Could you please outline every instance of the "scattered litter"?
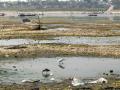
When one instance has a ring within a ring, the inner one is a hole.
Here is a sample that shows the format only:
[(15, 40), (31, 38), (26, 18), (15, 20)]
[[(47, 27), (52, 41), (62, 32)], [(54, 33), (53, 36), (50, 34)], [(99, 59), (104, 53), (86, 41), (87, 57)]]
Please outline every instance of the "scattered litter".
[(74, 77), (72, 81), (72, 85), (75, 86), (84, 85), (84, 83), (82, 81), (81, 83), (79, 79), (78, 81), (78, 79)]
[(31, 82), (31, 80), (25, 80), (25, 79), (21, 81), (22, 83)]
[(90, 84), (103, 83), (108, 83), (108, 80), (104, 78), (100, 78), (97, 80), (89, 82)]
[(52, 78), (49, 80), (54, 81), (55, 81), (55, 78)]
[(25, 83), (39, 83), (41, 81), (39, 80), (25, 80), (25, 79), (20, 82)]
[(50, 76), (53, 76), (53, 74), (54, 73), (50, 72)]

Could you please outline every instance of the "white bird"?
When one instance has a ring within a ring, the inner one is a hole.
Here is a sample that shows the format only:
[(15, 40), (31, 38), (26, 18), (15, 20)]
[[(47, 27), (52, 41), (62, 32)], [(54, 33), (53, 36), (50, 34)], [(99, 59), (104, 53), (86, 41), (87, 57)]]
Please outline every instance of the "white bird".
[(66, 68), (62, 65), (65, 63), (63, 63), (64, 59), (62, 58), (60, 59), (59, 60), (59, 65), (58, 66), (63, 69)]
[(59, 59), (59, 64), (63, 64), (64, 59), (62, 58)]

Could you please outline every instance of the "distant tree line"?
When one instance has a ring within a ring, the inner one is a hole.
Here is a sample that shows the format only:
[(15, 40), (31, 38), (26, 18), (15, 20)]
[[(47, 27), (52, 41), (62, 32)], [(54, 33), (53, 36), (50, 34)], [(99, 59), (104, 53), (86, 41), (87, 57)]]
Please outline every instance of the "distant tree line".
[(18, 0), (14, 2), (0, 2), (0, 9), (15, 9), (24, 10), (22, 9), (26, 10), (24, 9), (29, 10), (34, 10), (32, 9), (37, 10), (94, 10), (105, 9), (109, 7), (109, 2), (112, 1), (112, 3), (115, 7), (115, 9), (120, 9), (120, 0), (71, 0), (67, 1), (51, 0), (30, 0), (24, 1)]

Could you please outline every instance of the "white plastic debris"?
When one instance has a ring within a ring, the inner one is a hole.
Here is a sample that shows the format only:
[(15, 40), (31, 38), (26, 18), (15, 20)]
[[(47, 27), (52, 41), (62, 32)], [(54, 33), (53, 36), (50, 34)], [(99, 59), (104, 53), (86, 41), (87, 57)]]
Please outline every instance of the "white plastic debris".
[(84, 85), (84, 83), (79, 81), (78, 79), (74, 77), (72, 81), (72, 85), (75, 86)]
[(104, 78), (100, 78), (96, 81), (99, 83), (108, 83), (108, 80)]
[(39, 80), (25, 80), (25, 79), (20, 82), (25, 83), (37, 83), (41, 81)]
[(50, 72), (50, 76), (53, 76), (53, 74), (54, 73)]
[(31, 80), (25, 80), (25, 79), (21, 81), (22, 83), (31, 82)]
[(98, 78), (100, 79), (94, 81), (88, 82), (92, 84), (101, 83), (108, 83), (108, 80), (104, 78)]
[(55, 78), (52, 78), (49, 80), (54, 81), (55, 81)]

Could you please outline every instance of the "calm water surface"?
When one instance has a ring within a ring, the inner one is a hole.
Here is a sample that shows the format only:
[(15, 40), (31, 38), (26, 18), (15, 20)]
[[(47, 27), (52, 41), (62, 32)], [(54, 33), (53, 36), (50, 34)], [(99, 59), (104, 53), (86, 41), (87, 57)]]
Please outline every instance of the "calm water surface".
[[(74, 77), (74, 76), (82, 78), (90, 77), (94, 77), (98, 75), (104, 73), (102, 72), (107, 72), (112, 69), (113, 70), (118, 73), (120, 73), (120, 59), (108, 58), (102, 58), (84, 57), (62, 57), (64, 58), (63, 65), (62, 65), (64, 68), (59, 67), (58, 64), (59, 66), (58, 60), (59, 62), (60, 57), (56, 57), (58, 58), (45, 58), (27, 59), (28, 58), (24, 59), (1, 59), (0, 62), (0, 81), (3, 82), (15, 82), (19, 83), (24, 79), (30, 79), (34, 80), (39, 79), (42, 81), (44, 81), (44, 77), (42, 75), (42, 70), (46, 68), (50, 69), (53, 74), (54, 75), (50, 77), (54, 77), (57, 80), (66, 79), (70, 77)], [(16, 66), (16, 69), (12, 67), (15, 66)]]
[(31, 44), (35, 44), (50, 43), (57, 43), (72, 44), (81, 44), (96, 45), (120, 45), (120, 37), (119, 36), (113, 37), (77, 37), (69, 36), (65, 36), (63, 37), (56, 37), (52, 39), (54, 40), (39, 40), (25, 39), (16, 39), (4, 40), (0, 40), (0, 46), (3, 46), (16, 45)]

